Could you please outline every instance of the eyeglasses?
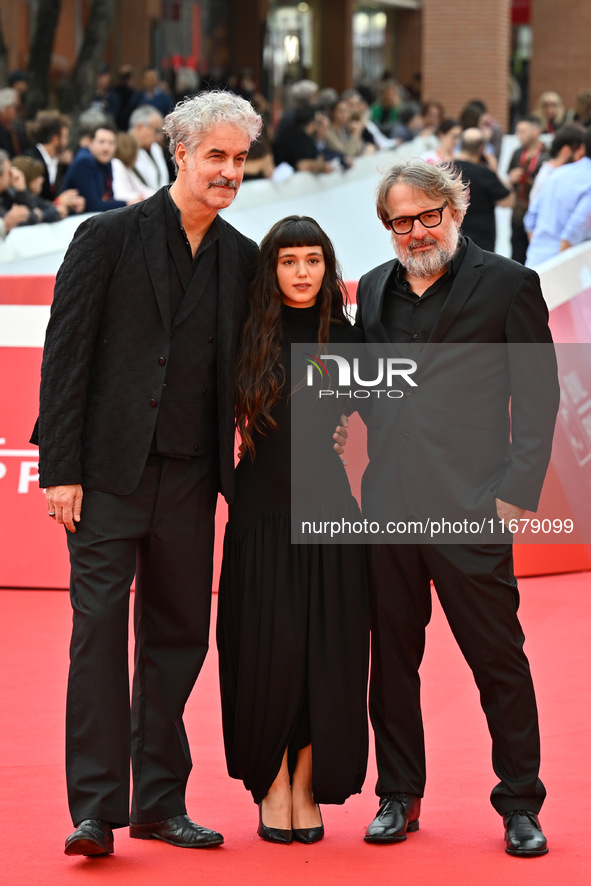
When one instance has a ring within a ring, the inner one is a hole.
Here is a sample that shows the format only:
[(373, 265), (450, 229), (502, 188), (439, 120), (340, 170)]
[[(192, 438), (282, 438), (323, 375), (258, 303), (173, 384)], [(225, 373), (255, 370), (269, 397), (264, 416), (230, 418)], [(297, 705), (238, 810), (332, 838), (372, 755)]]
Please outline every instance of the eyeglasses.
[(406, 216), (389, 219), (385, 222), (395, 234), (400, 235), (408, 234), (412, 231), (414, 223), (417, 219), (425, 228), (434, 228), (441, 224), (443, 211), (448, 205), (448, 200), (439, 208), (425, 211), (415, 216)]

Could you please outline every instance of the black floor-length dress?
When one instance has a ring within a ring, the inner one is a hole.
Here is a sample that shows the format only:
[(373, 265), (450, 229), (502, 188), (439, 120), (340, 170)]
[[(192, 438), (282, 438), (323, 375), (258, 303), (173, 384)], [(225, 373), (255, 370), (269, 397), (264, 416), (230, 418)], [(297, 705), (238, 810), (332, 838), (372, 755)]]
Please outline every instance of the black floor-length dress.
[[(236, 499), (229, 512), (220, 585), (217, 631), (225, 749), (229, 775), (242, 779), (258, 804), (277, 776), (286, 747), (291, 757), (312, 741), (313, 793), (318, 803), (341, 803), (361, 789), (365, 775), (368, 749), (367, 686), (369, 623), (364, 549), (357, 545), (292, 544), (290, 524), (291, 478), (290, 455), (290, 368), (291, 343), (317, 341), (319, 309), (282, 307), (284, 337), (282, 360), (287, 378), (279, 401), (272, 412), (279, 428), (267, 436), (255, 435), (256, 458), (243, 457), (236, 470)], [(310, 443), (315, 459), (324, 459), (324, 473), (331, 475), (332, 510), (348, 519), (359, 519), (359, 509), (351, 494), (344, 467), (332, 447), (332, 436), (342, 409), (341, 400), (326, 414), (326, 427)], [(331, 325), (330, 342), (358, 342), (358, 331), (348, 326)]]

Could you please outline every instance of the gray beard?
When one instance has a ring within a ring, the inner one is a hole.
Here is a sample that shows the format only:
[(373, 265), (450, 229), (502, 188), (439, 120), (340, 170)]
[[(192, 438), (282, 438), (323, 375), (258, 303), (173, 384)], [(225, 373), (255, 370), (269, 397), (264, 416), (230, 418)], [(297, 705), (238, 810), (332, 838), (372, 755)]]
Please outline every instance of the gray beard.
[(457, 251), (459, 238), (459, 229), (454, 226), (448, 239), (442, 242), (423, 240), (415, 243), (430, 243), (434, 246), (434, 250), (428, 254), (413, 255), (409, 248), (402, 249), (393, 233), (392, 237), (393, 244), (397, 256), (404, 268), (412, 275), (419, 278), (430, 278), (440, 273), (449, 263)]

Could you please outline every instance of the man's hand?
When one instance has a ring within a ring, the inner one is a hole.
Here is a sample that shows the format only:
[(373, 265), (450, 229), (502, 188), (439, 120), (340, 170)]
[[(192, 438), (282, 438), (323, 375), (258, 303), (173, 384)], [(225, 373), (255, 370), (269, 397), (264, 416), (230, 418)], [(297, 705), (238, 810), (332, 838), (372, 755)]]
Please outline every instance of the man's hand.
[(496, 498), (495, 501), (498, 518), (502, 520), (506, 527), (510, 530), (510, 521), (515, 520), (520, 520), (525, 512), (525, 509), (512, 505)]
[(16, 226), (28, 220), (30, 212), (29, 207), (15, 203), (11, 208), (4, 216), (3, 219), (5, 227), (7, 233)]
[(74, 154), (72, 150), (68, 148), (61, 148), (58, 154), (59, 158), (59, 162), (65, 165), (69, 165), (73, 162)]
[(59, 194), (56, 199), (55, 202), (58, 207), (65, 207), (67, 211), (70, 211), (74, 213), (80, 213), (84, 211), (85, 207), (85, 198), (80, 195), (76, 189), (68, 189)]
[(340, 418), (340, 425), (335, 429), (335, 433), (333, 434), (333, 438), (336, 442), (334, 443), (333, 447), (345, 465), (347, 464), (346, 460), (343, 458), (345, 450), (344, 448), (346, 444), (348, 433), (347, 429), (349, 425), (348, 415), (342, 414)]
[(516, 167), (508, 171), (508, 178), (509, 182), (513, 185), (518, 184), (522, 177), (523, 170), (520, 166)]
[(74, 485), (67, 485), (47, 487), (45, 492), (48, 509), (48, 514), (58, 523), (65, 525), (70, 532), (76, 532), (75, 523), (79, 522), (81, 517), (81, 510), (83, 494), (82, 486), (79, 484)]
[(23, 192), (27, 189), (27, 185), (25, 176), (23, 172), (15, 166), (11, 166), (10, 173), (11, 180), (11, 184), (14, 189), (19, 192)]
[(350, 133), (355, 136), (361, 136), (364, 129), (365, 123), (359, 118), (354, 119), (350, 119), (348, 124), (348, 128)]
[(482, 152), (482, 157), (489, 169), (496, 173), (498, 166), (498, 161), (495, 155), (486, 150)]

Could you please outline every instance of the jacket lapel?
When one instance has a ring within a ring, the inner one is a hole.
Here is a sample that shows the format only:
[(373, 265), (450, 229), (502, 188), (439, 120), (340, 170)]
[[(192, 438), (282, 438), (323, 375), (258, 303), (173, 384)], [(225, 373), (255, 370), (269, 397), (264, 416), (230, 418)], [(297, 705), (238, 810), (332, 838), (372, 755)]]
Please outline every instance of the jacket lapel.
[(428, 340), (430, 344), (444, 341), (446, 335), (477, 284), (481, 278), (483, 261), (482, 250), (469, 240), (468, 246), (462, 263), (456, 274), (447, 298)]
[(364, 309), (363, 326), (366, 331), (367, 339), (373, 342), (382, 342), (384, 343), (389, 341), (387, 333), (382, 321), (383, 308), (385, 293), (389, 279), (394, 272), (397, 265), (397, 260), (387, 265), (381, 270), (380, 275), (375, 284), (373, 295), (367, 304), (364, 305)]
[(167, 238), (165, 234), (166, 215), (164, 201), (166, 197), (165, 189), (162, 189), (145, 202), (139, 222), (140, 235), (150, 278), (153, 286), (163, 323), (168, 332), (171, 328), (170, 303), (168, 292), (168, 269)]

